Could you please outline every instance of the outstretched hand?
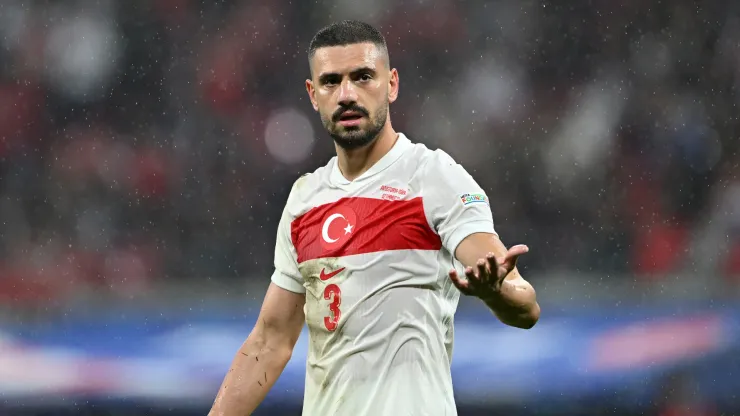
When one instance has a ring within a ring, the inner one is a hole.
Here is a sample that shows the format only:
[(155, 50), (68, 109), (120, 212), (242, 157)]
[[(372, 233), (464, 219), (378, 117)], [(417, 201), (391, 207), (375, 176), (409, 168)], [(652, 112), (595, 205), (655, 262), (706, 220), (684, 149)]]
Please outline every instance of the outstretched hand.
[(486, 257), (478, 260), (475, 267), (465, 267), (465, 274), (466, 280), (460, 279), (456, 270), (450, 270), (449, 276), (455, 286), (464, 294), (470, 296), (475, 296), (484, 300), (494, 298), (499, 295), (506, 278), (516, 267), (518, 257), (530, 251), (526, 245), (515, 245), (508, 249), (507, 253), (502, 258), (497, 258), (493, 253), (489, 253)]

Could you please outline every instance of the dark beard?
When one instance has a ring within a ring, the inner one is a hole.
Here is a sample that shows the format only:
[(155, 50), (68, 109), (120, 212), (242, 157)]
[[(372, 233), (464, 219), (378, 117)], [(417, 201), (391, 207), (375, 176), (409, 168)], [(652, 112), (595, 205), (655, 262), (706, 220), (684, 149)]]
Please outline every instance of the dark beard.
[(347, 128), (342, 134), (334, 133), (331, 128), (324, 123), (331, 137), (338, 146), (346, 150), (352, 150), (364, 147), (375, 141), (385, 125), (387, 119), (388, 107), (386, 106), (381, 109), (371, 121), (370, 126), (368, 130), (363, 130), (358, 127)]

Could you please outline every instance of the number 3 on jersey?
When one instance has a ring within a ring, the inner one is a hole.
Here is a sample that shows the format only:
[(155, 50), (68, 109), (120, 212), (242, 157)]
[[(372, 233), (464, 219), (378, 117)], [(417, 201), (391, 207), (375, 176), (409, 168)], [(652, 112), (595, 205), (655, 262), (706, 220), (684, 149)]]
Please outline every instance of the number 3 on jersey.
[(330, 316), (324, 316), (324, 322), (326, 329), (332, 332), (336, 330), (341, 314), (340, 308), (341, 302), (341, 291), (338, 285), (334, 284), (328, 284), (324, 291), (324, 299), (330, 301), (329, 308)]

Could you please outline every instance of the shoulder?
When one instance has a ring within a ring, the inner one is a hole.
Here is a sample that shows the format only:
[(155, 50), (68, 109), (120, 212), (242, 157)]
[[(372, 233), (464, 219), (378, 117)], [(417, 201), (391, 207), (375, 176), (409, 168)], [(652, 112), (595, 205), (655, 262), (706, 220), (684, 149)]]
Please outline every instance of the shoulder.
[(411, 159), (415, 161), (414, 169), (421, 174), (423, 179), (428, 180), (436, 180), (441, 175), (443, 176), (453, 170), (461, 169), (461, 166), (448, 153), (441, 149), (431, 149), (422, 144), (414, 144), (413, 155)]
[(434, 169), (443, 169), (458, 166), (458, 163), (447, 153), (441, 149), (438, 149), (431, 151), (429, 156), (427, 166)]
[(328, 178), (333, 163), (336, 163), (335, 156), (325, 165), (318, 168), (312, 172), (304, 173), (296, 179), (291, 188), (286, 207), (288, 211), (296, 215), (300, 212), (307, 201), (325, 187), (328, 182)]
[(422, 143), (414, 142), (412, 146), (404, 160), (407, 165), (407, 168), (419, 173), (421, 173), (425, 176), (432, 172), (436, 172), (457, 165), (454, 159), (442, 149), (431, 149)]
[(427, 200), (445, 199), (454, 194), (456, 198), (474, 194), (478, 195), (482, 194), (480, 186), (468, 171), (449, 154), (441, 149), (430, 149), (422, 145), (417, 151), (418, 155), (419, 165), (416, 176), (421, 180), (424, 195)]

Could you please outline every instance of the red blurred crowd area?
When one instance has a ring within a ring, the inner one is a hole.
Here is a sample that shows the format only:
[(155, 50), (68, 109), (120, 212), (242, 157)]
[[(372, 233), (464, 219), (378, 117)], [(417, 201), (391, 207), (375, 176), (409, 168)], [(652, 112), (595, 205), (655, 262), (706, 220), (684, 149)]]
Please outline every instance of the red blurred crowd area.
[[(443, 1), (380, 1), (351, 9), (333, 1), (293, 2), (159, 0), (151, 2), (99, 2), (97, 6), (41, 1), (9, 2), (0, 29), (0, 213), (0, 295), (4, 302), (32, 303), (104, 291), (124, 296), (147, 291), (151, 282), (184, 279), (268, 279), (276, 225), (293, 179), (327, 162), (334, 149), (306, 98), (303, 83), (309, 74), (305, 48), (318, 27), (340, 17), (361, 18), (379, 26), (387, 37), (392, 63), (400, 69), (402, 97), (391, 109), (395, 126), (416, 140), (445, 149), (471, 172), (489, 193), (498, 230), (507, 243), (528, 243), (533, 250), (522, 263), (535, 276), (556, 269), (653, 281), (684, 271), (721, 276), (729, 286), (740, 281), (740, 192), (736, 87), (740, 70), (740, 27), (723, 6), (684, 0), (672, 2), (541, 2), (529, 4)], [(265, 141), (266, 119), (285, 107), (295, 109), (310, 119), (317, 144), (286, 164)]]

